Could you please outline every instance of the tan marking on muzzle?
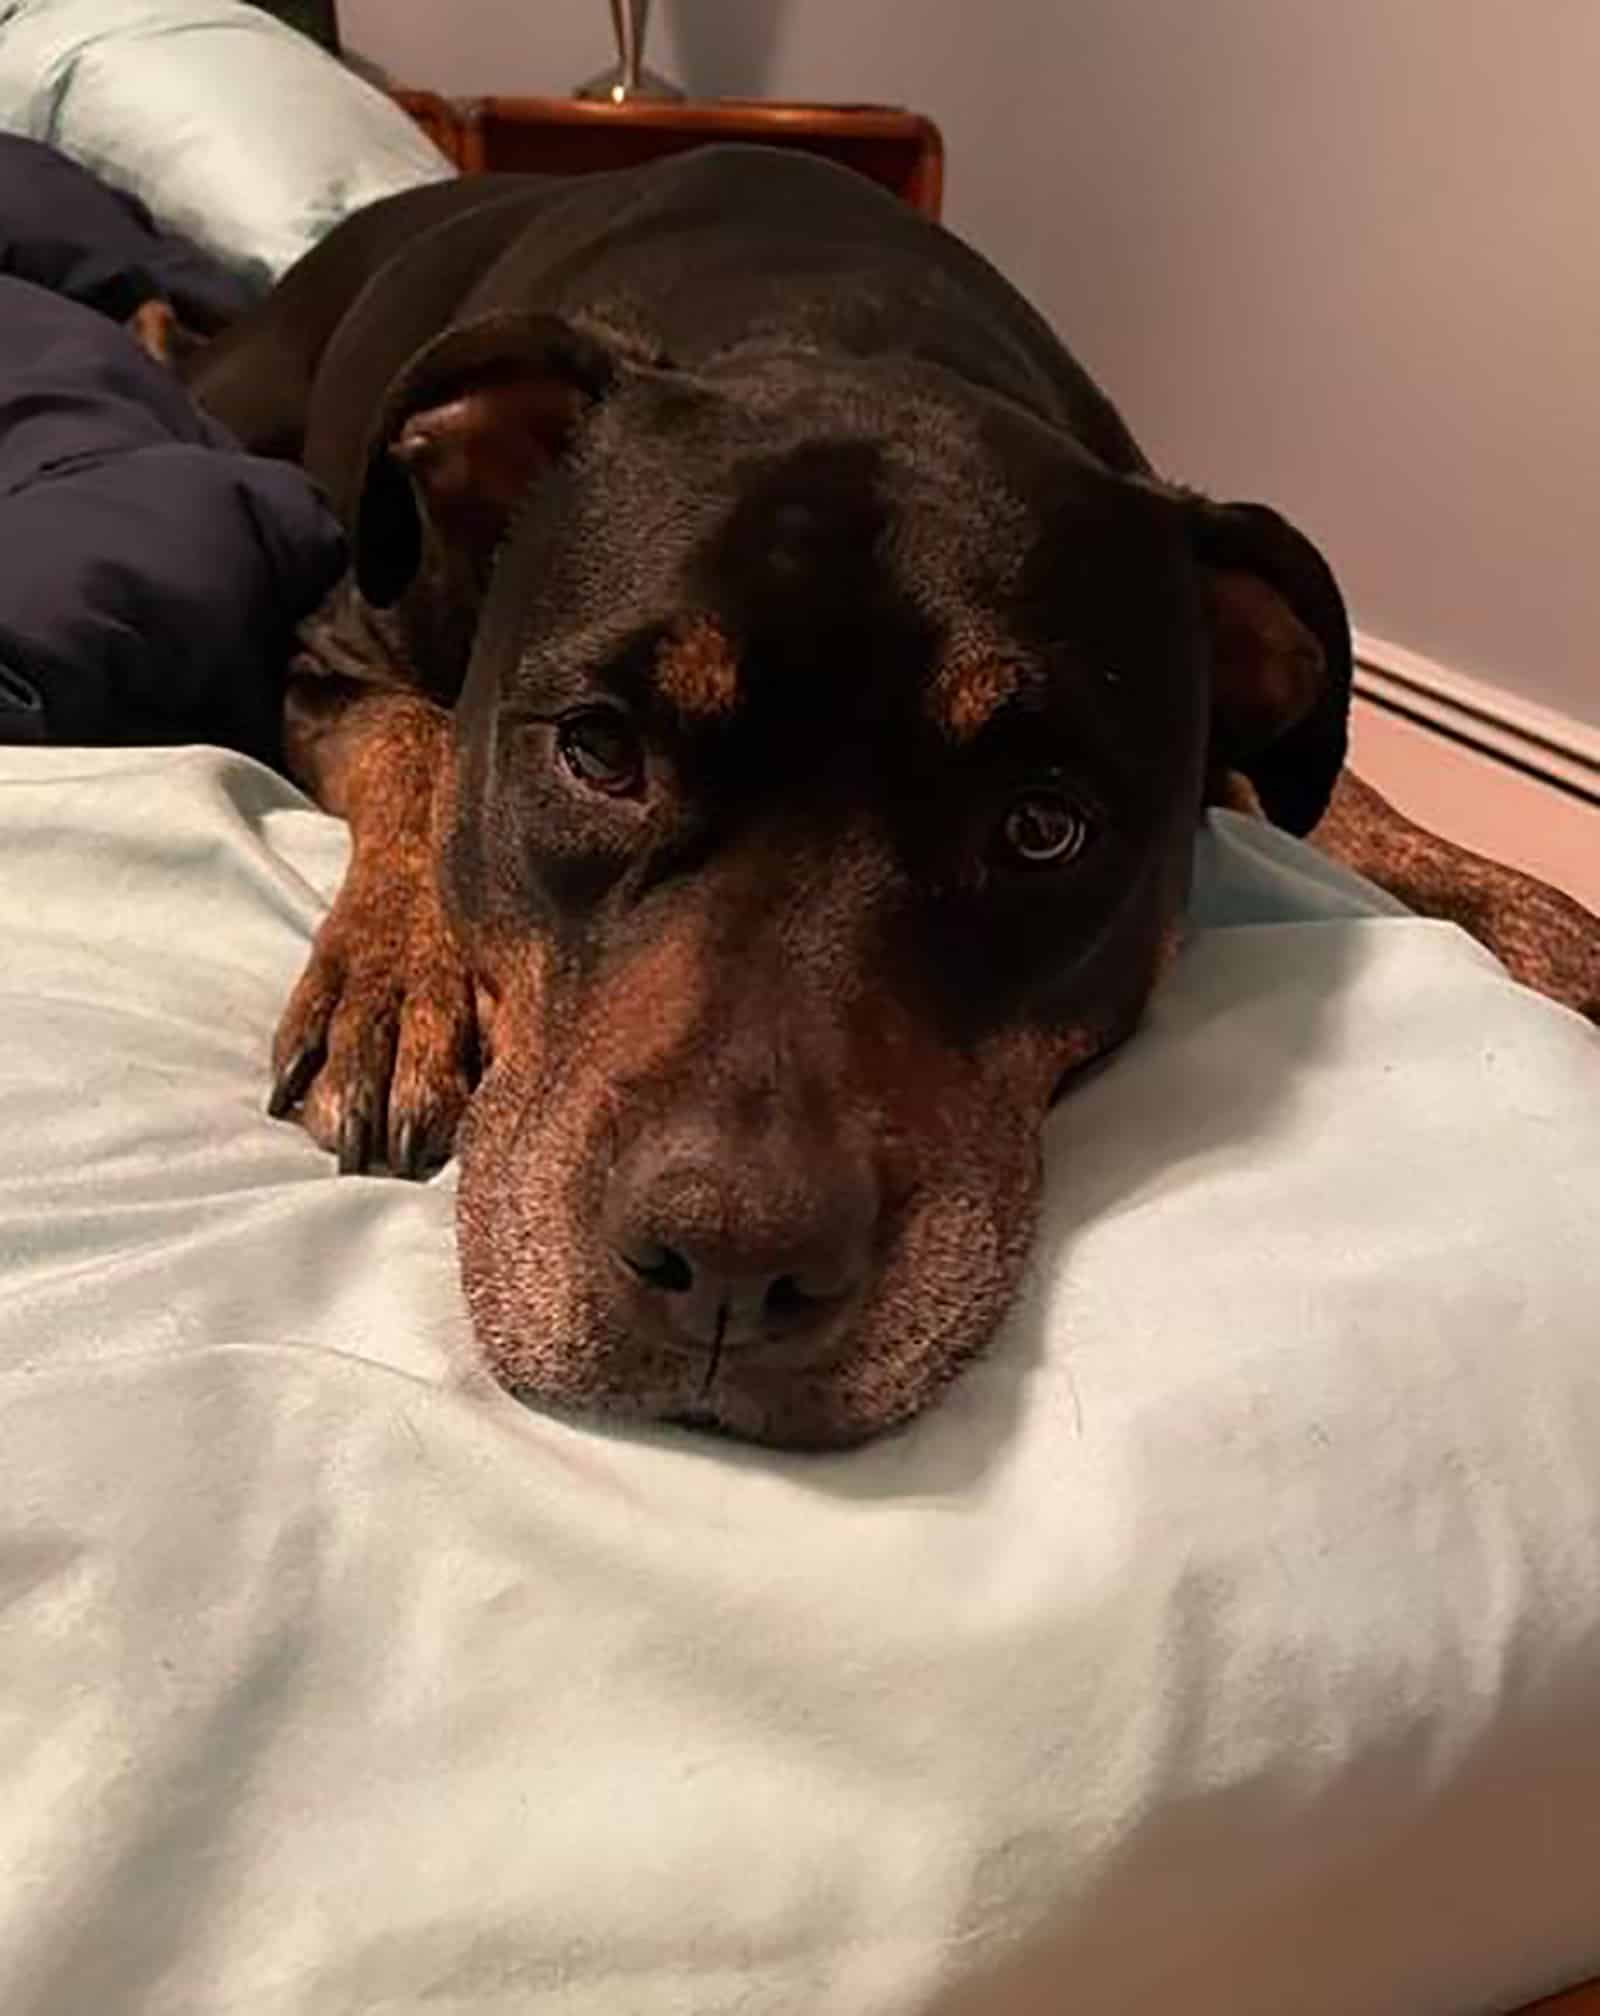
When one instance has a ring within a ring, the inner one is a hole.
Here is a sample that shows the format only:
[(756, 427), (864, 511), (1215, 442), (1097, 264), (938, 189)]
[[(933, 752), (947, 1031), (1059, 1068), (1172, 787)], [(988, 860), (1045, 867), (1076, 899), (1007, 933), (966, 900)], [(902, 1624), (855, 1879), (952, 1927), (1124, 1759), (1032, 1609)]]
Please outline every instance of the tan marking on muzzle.
[(569, 1080), (580, 1103), (595, 1097), (603, 1099), (617, 1087), (651, 1076), (694, 1044), (713, 998), (712, 975), (702, 930), (681, 924), (604, 977), (582, 1004), (585, 1033)]
[(945, 659), (928, 694), (928, 709), (935, 726), (954, 743), (969, 742), (1018, 689), (1017, 669), (997, 656), (960, 649)]
[(717, 626), (709, 618), (694, 618), (681, 632), (665, 641), (657, 652), (653, 675), (658, 692), (683, 715), (695, 718), (715, 718), (733, 710), (739, 696), (739, 673), (736, 653)]

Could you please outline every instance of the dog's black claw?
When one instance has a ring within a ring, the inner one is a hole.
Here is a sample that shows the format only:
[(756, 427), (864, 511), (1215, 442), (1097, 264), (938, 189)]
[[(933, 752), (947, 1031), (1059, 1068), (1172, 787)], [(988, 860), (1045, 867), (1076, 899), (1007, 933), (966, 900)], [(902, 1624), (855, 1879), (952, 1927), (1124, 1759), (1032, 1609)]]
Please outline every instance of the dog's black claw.
[(300, 1103), (315, 1076), (321, 1060), (321, 1045), (305, 1044), (295, 1052), (278, 1075), (271, 1089), (266, 1111), (272, 1119), (284, 1119)]
[(448, 1163), (452, 1151), (448, 1139), (442, 1139), (437, 1121), (431, 1125), (412, 1119), (401, 1123), (395, 1141), (390, 1165), (392, 1174), (417, 1182), (425, 1181)]
[(341, 1125), (338, 1143), (338, 1170), (341, 1175), (364, 1172), (370, 1160), (371, 1148), (371, 1132), (369, 1116), (358, 1109), (347, 1113)]

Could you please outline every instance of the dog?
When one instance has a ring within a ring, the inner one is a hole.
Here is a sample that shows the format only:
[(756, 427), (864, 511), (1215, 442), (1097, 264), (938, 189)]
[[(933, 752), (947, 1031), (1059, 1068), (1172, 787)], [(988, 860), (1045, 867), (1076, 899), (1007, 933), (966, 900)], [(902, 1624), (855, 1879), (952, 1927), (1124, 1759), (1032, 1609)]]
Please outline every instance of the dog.
[(193, 390), (249, 447), (302, 458), (349, 528), (351, 571), (305, 634), (286, 695), (285, 755), (296, 778), (351, 829), (351, 864), (277, 1032), (271, 1112), (297, 1117), (346, 1169), (418, 1175), (459, 1148), (459, 1264), (477, 1340), (502, 1384), (546, 1408), (680, 1421), (788, 1448), (844, 1448), (914, 1416), (990, 1338), (1015, 1288), (1036, 1213), (1043, 1118), (1073, 1077), (1130, 1033), (1176, 945), (1201, 807), (1234, 774), (1290, 832), (1316, 826), (1344, 760), (1351, 662), (1346, 610), (1313, 543), (1264, 505), (1215, 502), (1157, 477), (1109, 401), (1021, 296), (961, 241), (845, 169), (783, 150), (721, 146), (611, 175), (465, 178), (389, 198), (337, 230), (199, 361)]

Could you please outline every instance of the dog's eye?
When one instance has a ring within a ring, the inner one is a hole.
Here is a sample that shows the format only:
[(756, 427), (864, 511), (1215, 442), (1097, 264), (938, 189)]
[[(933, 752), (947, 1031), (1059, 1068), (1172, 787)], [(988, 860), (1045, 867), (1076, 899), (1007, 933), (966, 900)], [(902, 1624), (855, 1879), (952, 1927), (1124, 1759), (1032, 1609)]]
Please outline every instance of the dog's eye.
[(1000, 822), (999, 837), (1003, 853), (1010, 862), (1028, 867), (1058, 867), (1077, 859), (1088, 842), (1090, 831), (1087, 821), (1069, 800), (1053, 792), (1035, 791), (1018, 798), (1008, 809)]
[(568, 769), (583, 784), (612, 796), (632, 796), (642, 788), (644, 774), (644, 753), (638, 736), (624, 714), (612, 707), (590, 707), (569, 714), (557, 724), (557, 748)]

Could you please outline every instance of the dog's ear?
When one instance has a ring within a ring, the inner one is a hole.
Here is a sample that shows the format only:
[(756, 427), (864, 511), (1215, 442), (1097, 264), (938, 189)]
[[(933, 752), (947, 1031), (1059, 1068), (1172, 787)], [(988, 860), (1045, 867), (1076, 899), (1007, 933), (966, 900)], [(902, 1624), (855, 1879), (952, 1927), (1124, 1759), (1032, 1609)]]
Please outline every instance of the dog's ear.
[(586, 412), (614, 383), (616, 363), (605, 347), (551, 314), (498, 314), (444, 332), (415, 357), (390, 389), (370, 446), (355, 530), (355, 576), (360, 593), (377, 608), (392, 605), (412, 581), (421, 561), (424, 517), (442, 542), (483, 577), (511, 514), (541, 472), (560, 458)]
[(1255, 504), (1217, 504), (1192, 496), (1184, 499), (1209, 622), (1212, 675), (1211, 773), (1240, 772), (1248, 778), (1270, 820), (1291, 833), (1306, 834), (1319, 822), (1345, 759), (1351, 676), (1351, 638), (1343, 599), (1328, 566), (1312, 543), (1275, 512)]

